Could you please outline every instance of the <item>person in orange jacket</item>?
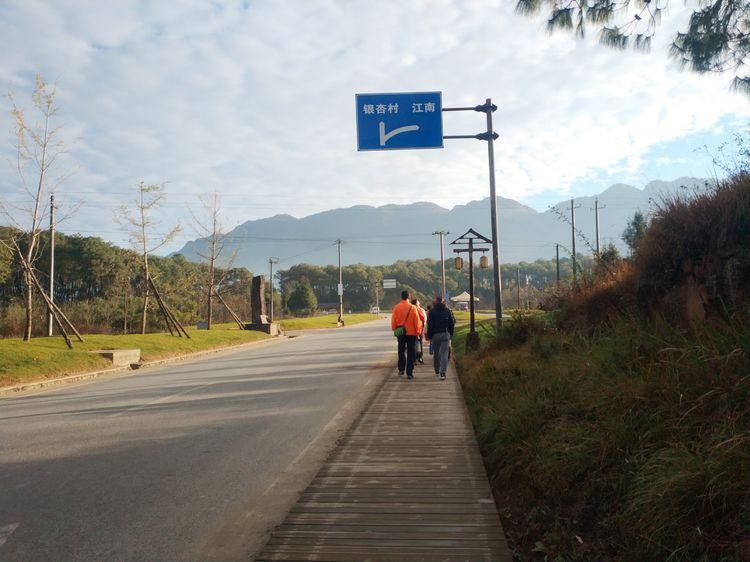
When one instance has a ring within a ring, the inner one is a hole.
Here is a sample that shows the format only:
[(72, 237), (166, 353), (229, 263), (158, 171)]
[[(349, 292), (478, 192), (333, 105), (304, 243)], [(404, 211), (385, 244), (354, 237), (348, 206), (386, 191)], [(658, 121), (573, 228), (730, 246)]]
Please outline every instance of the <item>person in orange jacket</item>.
[(391, 329), (395, 331), (399, 327), (404, 327), (404, 333), (397, 336), (398, 344), (398, 375), (403, 376), (405, 372), (408, 379), (413, 379), (413, 374), (415, 359), (415, 344), (420, 331), (421, 319), (417, 308), (409, 302), (409, 291), (401, 291), (401, 301), (394, 306), (391, 317)]

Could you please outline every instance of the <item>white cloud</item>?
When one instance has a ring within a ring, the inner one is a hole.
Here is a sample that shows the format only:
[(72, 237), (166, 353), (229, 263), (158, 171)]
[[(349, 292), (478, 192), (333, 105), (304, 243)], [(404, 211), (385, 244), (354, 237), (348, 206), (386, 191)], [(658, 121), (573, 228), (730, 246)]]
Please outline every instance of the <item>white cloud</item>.
[[(543, 193), (568, 194), (576, 182), (602, 174), (637, 175), (651, 146), (711, 130), (727, 117), (742, 124), (750, 114), (746, 99), (728, 90), (728, 77), (699, 76), (680, 71), (667, 59), (666, 44), (686, 12), (680, 8), (665, 20), (651, 54), (613, 52), (598, 46), (593, 38), (581, 42), (565, 34), (547, 35), (542, 20), (515, 16), (511, 2), (427, 0), (405, 2), (257, 1), (244, 6), (236, 2), (103, 3), (72, 1), (65, 2), (15, 1), (0, 6), (0, 31), (10, 47), (0, 57), (0, 90), (28, 90), (35, 71), (58, 81), (64, 121), (80, 140), (72, 154), (82, 169), (68, 185), (70, 197), (90, 200), (66, 228), (97, 233), (121, 242), (108, 212), (140, 181), (169, 182), (165, 221), (179, 219), (194, 196), (215, 189), (221, 190), (232, 223), (282, 212), (299, 216), (338, 206), (429, 200), (448, 206), (487, 196), (486, 145), (476, 141), (446, 141), (446, 149), (378, 154), (355, 151), (354, 92), (442, 90), (445, 105), (476, 105), (491, 96), (500, 109), (493, 118), (501, 137), (495, 148), (499, 194), (520, 199)], [(483, 114), (446, 114), (446, 134), (477, 133), (485, 126)], [(3, 170), (2, 192), (10, 191), (11, 172)]]

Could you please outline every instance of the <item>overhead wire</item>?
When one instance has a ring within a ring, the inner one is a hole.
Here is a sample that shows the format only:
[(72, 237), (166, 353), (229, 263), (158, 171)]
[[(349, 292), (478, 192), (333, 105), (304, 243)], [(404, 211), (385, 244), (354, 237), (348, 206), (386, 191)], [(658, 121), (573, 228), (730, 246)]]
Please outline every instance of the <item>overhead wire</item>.
[(335, 243), (330, 243), (323, 246), (304, 252), (290, 256), (282, 257), (284, 258), (279, 258), (277, 263), (284, 263), (290, 260), (309, 255), (334, 246), (337, 244)]

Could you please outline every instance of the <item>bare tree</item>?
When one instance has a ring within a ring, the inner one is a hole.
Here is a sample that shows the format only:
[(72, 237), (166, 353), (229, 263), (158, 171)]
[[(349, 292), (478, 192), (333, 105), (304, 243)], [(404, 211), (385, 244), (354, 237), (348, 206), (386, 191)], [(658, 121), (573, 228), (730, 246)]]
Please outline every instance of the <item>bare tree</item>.
[(217, 281), (216, 275), (217, 265), (225, 249), (227, 241), (224, 224), (221, 219), (221, 198), (216, 190), (210, 196), (198, 196), (202, 208), (201, 215), (205, 215), (206, 219), (199, 219), (191, 208), (190, 212), (196, 229), (206, 242), (206, 250), (195, 252), (209, 265), (209, 275), (207, 287), (207, 329), (211, 330), (213, 319), (213, 299), (218, 287), (224, 280), (236, 256), (236, 249), (224, 265), (224, 272)]
[[(64, 173), (57, 177), (50, 177), (61, 155), (67, 151), (67, 147), (60, 137), (61, 127), (56, 125), (56, 119), (59, 109), (55, 102), (56, 88), (43, 80), (41, 76), (37, 74), (31, 98), (33, 114), (29, 116), (17, 103), (12, 93), (7, 96), (10, 101), (16, 152), (16, 167), (19, 178), (22, 201), (0, 202), (0, 211), (13, 227), (13, 234), (10, 239), (2, 242), (11, 253), (17, 256), (22, 265), (24, 286), (25, 320), (23, 340), (30, 341), (32, 334), (33, 292), (37, 284), (33, 266), (40, 255), (40, 241), (43, 225), (48, 216), (46, 203), (50, 195), (65, 178)], [(43, 291), (39, 285), (38, 290)]]
[(132, 247), (140, 254), (142, 260), (143, 288), (143, 303), (141, 325), (141, 333), (146, 334), (148, 308), (151, 289), (151, 279), (148, 259), (149, 255), (170, 242), (181, 229), (179, 223), (172, 226), (163, 234), (154, 234), (151, 229), (159, 224), (152, 217), (153, 212), (157, 210), (165, 196), (165, 189), (164, 184), (145, 184), (142, 180), (137, 186), (137, 195), (132, 207), (121, 205), (115, 212), (115, 221), (126, 227)]

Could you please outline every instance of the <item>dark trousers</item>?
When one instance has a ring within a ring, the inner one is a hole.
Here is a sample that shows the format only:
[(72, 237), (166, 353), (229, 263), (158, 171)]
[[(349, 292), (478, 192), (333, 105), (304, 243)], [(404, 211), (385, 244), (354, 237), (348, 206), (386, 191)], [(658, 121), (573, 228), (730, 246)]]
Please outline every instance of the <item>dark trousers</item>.
[(415, 362), (415, 347), (417, 336), (411, 335), (404, 335), (397, 338), (398, 344), (398, 369), (399, 373), (406, 372), (407, 376), (412, 376)]

